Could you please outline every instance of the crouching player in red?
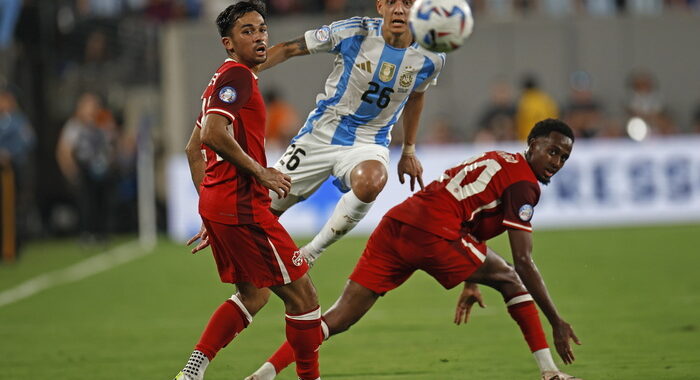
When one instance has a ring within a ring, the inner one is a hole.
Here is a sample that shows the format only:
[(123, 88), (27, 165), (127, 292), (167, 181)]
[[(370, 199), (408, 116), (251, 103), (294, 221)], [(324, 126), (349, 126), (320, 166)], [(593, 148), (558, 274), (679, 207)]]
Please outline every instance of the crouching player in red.
[(308, 266), (291, 238), (270, 211), (269, 189), (281, 197), (286, 196), (291, 186), (289, 177), (272, 168), (267, 168), (264, 147), (265, 121), (265, 106), (257, 85), (257, 77), (250, 69), (265, 61), (267, 54), (267, 27), (264, 16), (264, 6), (256, 1), (237, 3), (226, 8), (217, 18), (217, 23), (228, 58), (213, 76), (202, 97), (202, 109), (186, 150), (194, 183), (200, 194), (199, 211), (203, 221), (202, 230), (189, 243), (202, 238), (193, 253), (211, 244), (213, 253), (222, 282), (235, 284), (238, 292), (220, 306), (211, 317), (187, 364), (177, 376), (176, 380), (202, 380), (208, 363), (251, 322), (253, 317), (268, 301), (270, 289), (284, 301), (286, 313), (286, 335), (297, 364), (297, 375), (304, 380), (320, 379), (317, 352), (322, 341), (320, 322), (321, 313), (314, 287), (307, 273)]
[[(551, 356), (535, 304), (541, 308), (552, 326), (555, 346), (565, 364), (573, 363), (574, 357), (569, 341), (579, 342), (571, 326), (560, 317), (532, 258), (531, 217), (540, 195), (538, 181), (545, 184), (564, 164), (572, 150), (574, 137), (570, 128), (560, 120), (547, 119), (536, 124), (529, 135), (527, 151), (522, 155), (497, 151), (487, 152), (446, 171), (440, 178), (389, 211), (374, 231), (343, 292), (336, 302), (322, 317), (324, 338), (346, 331), (369, 310), (380, 296), (402, 284), (417, 270), (424, 270), (448, 290), (464, 281), (465, 286), (457, 306), (455, 322), (465, 321), (474, 302), (483, 303), (476, 282), (495, 288), (502, 294), (510, 314), (520, 327), (540, 369), (542, 380), (572, 380), (576, 378), (559, 371)], [(294, 360), (294, 353), (286, 341), (248, 380), (269, 380)], [(486, 246), (484, 242), (508, 230), (514, 265), (514, 269), (500, 256)]]

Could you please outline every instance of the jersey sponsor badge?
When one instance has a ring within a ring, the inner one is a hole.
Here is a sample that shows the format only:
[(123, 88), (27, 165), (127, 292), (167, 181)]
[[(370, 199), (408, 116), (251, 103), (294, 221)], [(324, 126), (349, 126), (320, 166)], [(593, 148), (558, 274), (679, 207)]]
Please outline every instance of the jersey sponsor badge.
[(219, 96), (220, 100), (226, 103), (234, 103), (237, 97), (237, 93), (234, 88), (230, 87), (231, 86), (227, 86), (222, 88), (219, 92)]
[(393, 64), (388, 62), (382, 62), (382, 63), (379, 74), (379, 79), (384, 82), (389, 82), (394, 76), (396, 69), (396, 65)]
[(518, 214), (519, 218), (524, 222), (529, 222), (533, 216), (534, 210), (533, 206), (529, 204), (524, 204), (524, 205), (520, 207)]
[(329, 40), (330, 36), (330, 28), (327, 26), (322, 26), (321, 28), (317, 29), (314, 35), (316, 39), (320, 42), (325, 42)]

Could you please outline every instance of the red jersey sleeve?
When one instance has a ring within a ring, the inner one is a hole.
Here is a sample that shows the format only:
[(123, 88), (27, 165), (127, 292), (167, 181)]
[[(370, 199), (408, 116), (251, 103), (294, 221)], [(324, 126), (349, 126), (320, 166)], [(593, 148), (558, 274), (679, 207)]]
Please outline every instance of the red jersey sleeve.
[(245, 68), (238, 66), (234, 66), (221, 74), (216, 80), (214, 86), (214, 90), (210, 97), (206, 114), (215, 113), (227, 118), (232, 122), (236, 119), (234, 115), (250, 100), (253, 86), (253, 74)]
[(505, 189), (501, 197), (504, 215), (503, 220), (503, 225), (509, 229), (517, 229), (532, 232), (532, 227), (530, 223), (534, 212), (534, 207), (537, 203), (539, 198), (539, 190), (537, 184), (527, 181), (520, 181), (511, 185)]

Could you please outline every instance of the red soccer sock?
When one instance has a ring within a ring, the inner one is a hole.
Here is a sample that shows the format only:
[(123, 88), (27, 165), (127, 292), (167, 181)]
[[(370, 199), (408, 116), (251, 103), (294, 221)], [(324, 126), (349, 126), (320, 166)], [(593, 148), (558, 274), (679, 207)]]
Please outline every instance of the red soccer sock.
[(235, 296), (222, 304), (212, 315), (200, 339), (195, 348), (205, 354), (211, 362), (218, 352), (229, 343), (250, 323), (252, 319), (242, 303), (236, 303), (237, 299), (233, 300)]
[(298, 315), (286, 314), (286, 331), (287, 341), (293, 351), (297, 366), (297, 374), (301, 380), (314, 380), (320, 377), (318, 358), (318, 350), (322, 341), (321, 318), (320, 307), (317, 307), (311, 311)]
[(545, 335), (538, 315), (538, 311), (532, 298), (529, 293), (522, 293), (513, 297), (506, 302), (509, 314), (518, 324), (531, 351), (534, 352), (548, 347)]
[(278, 374), (285, 368), (295, 361), (294, 351), (288, 341), (285, 341), (277, 350), (267, 361), (273, 365), (277, 374)]

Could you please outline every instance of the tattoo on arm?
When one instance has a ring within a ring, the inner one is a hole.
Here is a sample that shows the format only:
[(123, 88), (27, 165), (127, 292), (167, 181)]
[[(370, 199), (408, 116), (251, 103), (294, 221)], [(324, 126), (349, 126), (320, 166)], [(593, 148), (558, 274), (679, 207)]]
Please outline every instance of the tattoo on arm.
[(296, 53), (299, 54), (307, 54), (309, 53), (306, 42), (304, 36), (300, 36), (300, 37), (290, 41), (283, 43), (283, 46), (287, 47), (290, 46), (294, 46), (296, 49)]

